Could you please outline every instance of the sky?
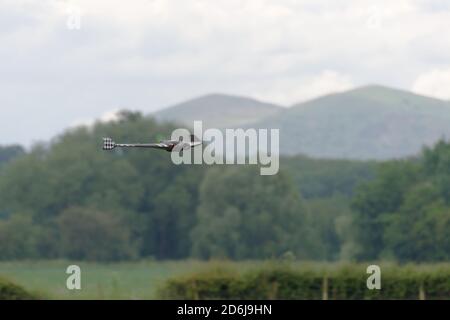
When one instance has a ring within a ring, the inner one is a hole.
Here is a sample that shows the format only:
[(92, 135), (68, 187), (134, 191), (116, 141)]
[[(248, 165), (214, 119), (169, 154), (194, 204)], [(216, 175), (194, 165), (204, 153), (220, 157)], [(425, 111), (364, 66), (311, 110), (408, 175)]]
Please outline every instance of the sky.
[(38, 141), (47, 140), (71, 126), (91, 123), (95, 119), (112, 120), (115, 111), (124, 108), (149, 112), (208, 93), (223, 93), (241, 95), (287, 106), (325, 94), (342, 91), (369, 84), (391, 86), (442, 99), (450, 99), (450, 0), (337, 0), (333, 1), (315, 0), (134, 0), (130, 1), (116, 0), (0, 0), (0, 144), (18, 143), (28, 146)]

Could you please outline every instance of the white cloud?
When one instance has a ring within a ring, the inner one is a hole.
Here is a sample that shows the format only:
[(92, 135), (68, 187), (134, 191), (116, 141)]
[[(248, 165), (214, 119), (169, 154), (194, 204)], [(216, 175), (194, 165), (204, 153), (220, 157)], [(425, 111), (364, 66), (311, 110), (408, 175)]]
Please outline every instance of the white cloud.
[(72, 122), (69, 126), (69, 127), (73, 128), (82, 126), (87, 127), (92, 127), (95, 123), (96, 121), (100, 122), (104, 122), (104, 123), (117, 121), (119, 118), (119, 114), (120, 110), (118, 109), (113, 109), (115, 110), (108, 111), (103, 113), (99, 118), (83, 119), (78, 119)]
[(319, 75), (315, 76), (308, 80), (299, 88), (298, 99), (302, 99), (304, 100), (313, 98), (329, 93), (333, 93), (348, 90), (354, 87), (354, 84), (350, 76), (340, 74), (334, 71), (326, 70)]
[(301, 102), (315, 98), (325, 94), (334, 93), (352, 89), (355, 85), (349, 75), (345, 75), (331, 70), (326, 70), (317, 75), (301, 78), (289, 78), (276, 80), (268, 87), (263, 91), (255, 91), (254, 96), (264, 100), (276, 102), (283, 105), (289, 105), (293, 103)]
[[(0, 106), (3, 118), (10, 122), (20, 122), (23, 126), (9, 126), (0, 120), (0, 142), (27, 142), (34, 138), (45, 139), (78, 119), (92, 119), (118, 105), (149, 112), (197, 95), (213, 92), (247, 95), (288, 105), (324, 94), (368, 83), (378, 83), (408, 89), (422, 70), (438, 69), (449, 62), (450, 46), (445, 31), (450, 29), (450, 9), (445, 0), (355, 0), (331, 2), (327, 0), (135, 0), (127, 2), (122, 0), (1, 0), (0, 5), (0, 83), (3, 89), (0, 93)], [(70, 8), (80, 8), (80, 29), (67, 29)], [(23, 114), (35, 114), (31, 120)]]
[(417, 93), (441, 99), (450, 99), (450, 67), (445, 68), (432, 70), (423, 74), (419, 75), (412, 86), (412, 90)]

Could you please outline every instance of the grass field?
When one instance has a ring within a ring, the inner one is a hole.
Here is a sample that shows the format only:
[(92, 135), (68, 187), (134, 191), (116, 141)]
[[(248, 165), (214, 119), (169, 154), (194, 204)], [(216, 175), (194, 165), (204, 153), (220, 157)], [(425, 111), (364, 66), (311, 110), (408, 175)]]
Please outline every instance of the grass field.
[[(151, 299), (154, 295), (156, 288), (168, 277), (187, 271), (199, 268), (199, 264), (195, 262), (186, 262), (182, 264), (174, 262), (145, 262), (104, 264), (81, 262), (54, 261), (31, 262), (22, 262), (0, 263), (0, 275), (5, 277), (19, 284), (32, 291), (40, 293), (49, 298), (62, 299)], [(72, 264), (77, 264), (81, 269), (81, 290), (67, 290), (66, 285), (66, 280), (68, 276), (65, 272), (67, 267)]]
[[(168, 278), (179, 275), (191, 273), (213, 268), (231, 268), (240, 272), (261, 267), (265, 265), (284, 263), (279, 261), (265, 261), (229, 262), (220, 261), (204, 262), (191, 260), (167, 262), (147, 261), (105, 264), (82, 262), (58, 261), (33, 261), (11, 262), (0, 262), (0, 277), (5, 277), (33, 292), (38, 293), (45, 298), (52, 299), (150, 299), (155, 298), (156, 291)], [(73, 263), (81, 267), (81, 290), (67, 290), (66, 285), (67, 276), (66, 271), (67, 267)], [(292, 267), (297, 268), (302, 268), (326, 271), (337, 268), (346, 264), (340, 263), (317, 263), (293, 262)], [(441, 264), (439, 265), (409, 265), (408, 268), (436, 270), (440, 268), (450, 269), (450, 264)], [(353, 269), (364, 273), (368, 263), (358, 265), (351, 265)], [(389, 267), (390, 263), (379, 263), (383, 267)]]
[[(23, 262), (0, 262), (0, 277), (4, 277), (32, 291), (40, 294), (49, 299), (152, 299), (158, 287), (169, 277), (186, 273), (199, 271), (212, 265), (222, 265), (222, 262), (215, 262), (185, 261), (177, 262), (173, 261), (163, 262), (147, 261), (104, 264), (84, 262), (54, 261), (27, 261)], [(66, 280), (69, 275), (65, 273), (68, 266), (74, 264), (81, 267), (82, 290), (67, 290), (66, 285)], [(253, 266), (258, 263), (252, 262), (239, 263), (239, 269), (244, 270), (248, 267)]]

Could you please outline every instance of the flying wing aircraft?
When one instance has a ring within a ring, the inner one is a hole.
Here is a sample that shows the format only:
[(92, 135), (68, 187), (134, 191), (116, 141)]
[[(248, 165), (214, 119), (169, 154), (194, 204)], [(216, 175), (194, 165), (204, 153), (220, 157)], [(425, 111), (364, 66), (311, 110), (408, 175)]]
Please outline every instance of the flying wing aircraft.
[(180, 140), (163, 140), (158, 143), (131, 143), (133, 144), (125, 143), (117, 143), (112, 140), (113, 139), (108, 137), (103, 139), (103, 150), (112, 150), (117, 147), (122, 147), (129, 148), (127, 147), (148, 148), (152, 148), (161, 149), (165, 150), (169, 152), (180, 152), (183, 150), (187, 150), (191, 148), (202, 144), (202, 141), (198, 139), (195, 135), (190, 135), (190, 141), (183, 141), (183, 137), (180, 137)]

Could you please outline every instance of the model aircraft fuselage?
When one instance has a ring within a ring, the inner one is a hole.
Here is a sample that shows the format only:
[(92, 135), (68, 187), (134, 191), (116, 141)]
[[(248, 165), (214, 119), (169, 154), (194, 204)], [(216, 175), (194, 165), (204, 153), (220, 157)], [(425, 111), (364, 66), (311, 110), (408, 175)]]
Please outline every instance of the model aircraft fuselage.
[(193, 135), (190, 136), (190, 141), (183, 141), (181, 137), (180, 140), (163, 140), (158, 143), (118, 143), (114, 142), (111, 138), (103, 138), (103, 150), (112, 150), (117, 147), (123, 147), (127, 148), (129, 147), (134, 148), (132, 147), (143, 148), (152, 148), (165, 150), (169, 152), (187, 150), (191, 148), (202, 144), (202, 141), (199, 140)]

